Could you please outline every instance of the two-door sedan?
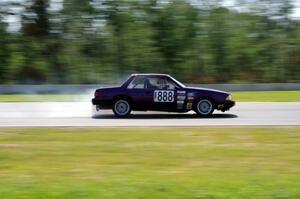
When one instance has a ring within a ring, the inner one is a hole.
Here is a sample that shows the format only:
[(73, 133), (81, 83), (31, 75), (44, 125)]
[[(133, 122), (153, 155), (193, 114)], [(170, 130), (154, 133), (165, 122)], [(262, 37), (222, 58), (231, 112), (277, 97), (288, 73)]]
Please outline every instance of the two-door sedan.
[(223, 112), (228, 110), (236, 104), (232, 99), (229, 93), (217, 90), (202, 88), (187, 87), (175, 79), (168, 75), (164, 74), (133, 74), (119, 87), (100, 88), (95, 91), (92, 101), (93, 105), (96, 105), (96, 110), (107, 109), (112, 109), (115, 115), (119, 117), (124, 117), (130, 114), (131, 110), (140, 111), (149, 111), (147, 110), (155, 111), (178, 112), (183, 113), (192, 110), (196, 112), (200, 116), (208, 116), (212, 114), (215, 109), (223, 111)]

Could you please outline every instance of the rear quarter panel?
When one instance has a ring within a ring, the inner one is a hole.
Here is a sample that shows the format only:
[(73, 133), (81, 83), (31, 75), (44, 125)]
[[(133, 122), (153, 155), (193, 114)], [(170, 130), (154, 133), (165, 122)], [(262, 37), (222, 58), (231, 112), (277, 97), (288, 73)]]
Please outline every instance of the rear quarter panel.
[(123, 88), (119, 87), (115, 87), (117, 88), (102, 88), (98, 89), (100, 92), (100, 98), (104, 100), (113, 100), (113, 98), (119, 95), (121, 95), (125, 93)]

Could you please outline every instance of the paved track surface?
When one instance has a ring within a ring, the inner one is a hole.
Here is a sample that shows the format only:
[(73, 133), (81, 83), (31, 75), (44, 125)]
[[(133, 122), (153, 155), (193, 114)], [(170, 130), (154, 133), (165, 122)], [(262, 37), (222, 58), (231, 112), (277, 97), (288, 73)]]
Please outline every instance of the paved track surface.
[(101, 111), (94, 115), (93, 107), (88, 102), (35, 102), (31, 103), (0, 103), (0, 126), (5, 127), (30, 126), (197, 126), (240, 125), (300, 125), (300, 102), (276, 102), (251, 102), (237, 103), (237, 105), (229, 111), (224, 113), (216, 111), (214, 115), (209, 118), (199, 118), (192, 112), (184, 114), (170, 113), (146, 112), (134, 112), (129, 118), (123, 119), (115, 118), (111, 111)]

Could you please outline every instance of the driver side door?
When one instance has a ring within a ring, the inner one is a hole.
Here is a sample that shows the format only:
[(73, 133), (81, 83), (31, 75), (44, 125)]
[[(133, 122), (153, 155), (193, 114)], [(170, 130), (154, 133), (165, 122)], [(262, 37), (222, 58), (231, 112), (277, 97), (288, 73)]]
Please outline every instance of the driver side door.
[(155, 77), (147, 77), (145, 83), (145, 92), (147, 96), (148, 101), (150, 110), (161, 111), (172, 111), (176, 110), (176, 104), (177, 106), (176, 99), (176, 87), (174, 86), (169, 85), (166, 79), (162, 77), (157, 77), (153, 76)]

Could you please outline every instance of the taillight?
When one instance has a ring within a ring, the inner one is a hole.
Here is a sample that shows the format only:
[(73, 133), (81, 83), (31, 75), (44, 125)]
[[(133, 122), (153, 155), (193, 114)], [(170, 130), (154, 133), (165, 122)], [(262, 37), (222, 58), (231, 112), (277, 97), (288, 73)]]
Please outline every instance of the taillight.
[(100, 95), (100, 91), (96, 90), (94, 94), (95, 97), (99, 97)]

